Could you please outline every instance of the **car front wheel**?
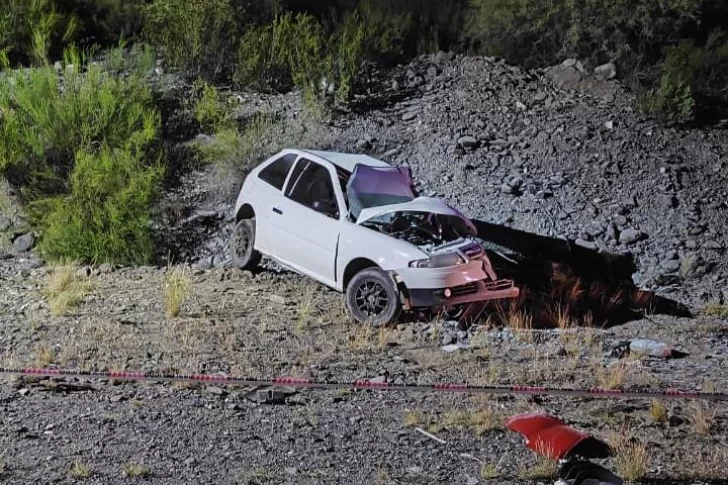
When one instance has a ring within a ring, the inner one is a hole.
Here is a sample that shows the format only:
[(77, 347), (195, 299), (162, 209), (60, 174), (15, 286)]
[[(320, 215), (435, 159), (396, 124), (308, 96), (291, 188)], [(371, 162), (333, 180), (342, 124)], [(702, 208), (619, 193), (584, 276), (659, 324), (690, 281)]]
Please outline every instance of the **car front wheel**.
[(242, 219), (236, 225), (232, 234), (231, 247), (231, 257), (233, 265), (238, 268), (244, 270), (250, 270), (256, 267), (260, 262), (261, 258), (261, 254), (254, 249), (255, 237), (255, 221), (252, 219)]
[(393, 322), (400, 316), (401, 306), (395, 284), (385, 272), (378, 268), (367, 268), (356, 274), (347, 287), (346, 294), (346, 302), (348, 310), (357, 322), (377, 326), (386, 325)]

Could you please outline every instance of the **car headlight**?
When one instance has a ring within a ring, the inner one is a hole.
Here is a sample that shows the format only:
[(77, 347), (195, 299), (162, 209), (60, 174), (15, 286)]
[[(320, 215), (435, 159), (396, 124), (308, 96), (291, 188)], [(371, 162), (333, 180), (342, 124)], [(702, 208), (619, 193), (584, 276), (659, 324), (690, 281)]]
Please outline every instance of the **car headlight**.
[(466, 261), (457, 253), (452, 252), (433, 256), (427, 259), (418, 260), (410, 262), (408, 266), (415, 268), (442, 268), (456, 266), (464, 264)]

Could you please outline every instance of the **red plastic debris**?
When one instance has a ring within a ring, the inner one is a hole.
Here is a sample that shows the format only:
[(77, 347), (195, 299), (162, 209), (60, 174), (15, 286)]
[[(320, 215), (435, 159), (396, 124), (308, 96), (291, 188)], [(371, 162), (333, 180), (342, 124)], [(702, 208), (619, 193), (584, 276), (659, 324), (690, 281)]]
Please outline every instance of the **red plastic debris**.
[(586, 458), (607, 458), (610, 454), (610, 450), (607, 444), (581, 431), (574, 429), (559, 419), (550, 415), (535, 413), (526, 413), (509, 418), (505, 424), (508, 429), (519, 433), (525, 438), (527, 447), (553, 460), (560, 460), (572, 456), (580, 456)]

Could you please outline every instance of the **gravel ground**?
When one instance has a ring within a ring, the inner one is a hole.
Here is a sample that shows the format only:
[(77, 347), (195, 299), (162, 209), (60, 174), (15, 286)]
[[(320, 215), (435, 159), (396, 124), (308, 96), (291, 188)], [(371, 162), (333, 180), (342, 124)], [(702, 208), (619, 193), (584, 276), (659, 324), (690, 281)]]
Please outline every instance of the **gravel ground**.
[[(0, 286), (0, 344), (4, 366), (36, 365), (180, 372), (226, 372), (264, 378), (286, 375), (338, 381), (373, 378), (399, 384), (452, 382), (686, 389), (728, 392), (724, 371), (728, 354), (728, 322), (702, 312), (706, 304), (725, 305), (728, 293), (726, 258), (726, 132), (717, 128), (674, 129), (659, 127), (633, 113), (630, 96), (615, 82), (600, 82), (570, 65), (530, 73), (489, 58), (462, 58), (439, 53), (384, 73), (372, 69), (353, 112), (333, 125), (310, 124), (290, 138), (308, 146), (365, 152), (396, 163), (409, 162), (424, 193), (442, 196), (481, 221), (559, 240), (563, 237), (587, 251), (634, 255), (636, 268), (628, 277), (631, 291), (648, 290), (686, 304), (696, 315), (691, 318), (644, 310), (601, 329), (576, 329), (587, 314), (571, 314), (565, 330), (522, 331), (516, 314), (505, 316), (506, 330), (486, 324), (461, 332), (451, 322), (414, 320), (380, 332), (368, 332), (349, 323), (340, 295), (270, 265), (257, 276), (226, 268), (232, 197), (239, 180), (229, 176), (223, 185), (207, 172), (188, 172), (163, 203), (165, 244), (159, 249), (193, 265), (179, 316), (165, 314), (166, 270), (158, 268), (77, 268), (55, 272), (24, 250), (33, 245), (11, 204), (0, 200)], [(279, 405), (254, 403), (245, 397), (249, 389), (68, 380), (10, 380), (1, 385), (0, 481), (11, 483), (74, 483), (89, 471), (84, 483), (553, 483), (533, 476), (544, 467), (515, 434), (502, 429), (503, 418), (528, 410), (548, 411), (605, 440), (621, 430), (647, 447), (646, 477), (655, 483), (718, 483), (728, 468), (728, 405), (665, 401), (665, 415), (650, 401), (406, 394), (375, 391), (301, 391)], [(612, 350), (634, 338), (654, 338), (689, 353), (683, 360), (614, 355)], [(300, 109), (297, 96), (263, 97), (240, 93), (247, 106), (273, 106), (290, 118)], [(441, 346), (460, 341), (469, 347), (449, 354)], [(447, 442), (442, 444), (415, 431), (419, 427)], [(612, 458), (605, 465), (621, 469), (624, 464)], [(538, 300), (552, 310), (556, 301)]]

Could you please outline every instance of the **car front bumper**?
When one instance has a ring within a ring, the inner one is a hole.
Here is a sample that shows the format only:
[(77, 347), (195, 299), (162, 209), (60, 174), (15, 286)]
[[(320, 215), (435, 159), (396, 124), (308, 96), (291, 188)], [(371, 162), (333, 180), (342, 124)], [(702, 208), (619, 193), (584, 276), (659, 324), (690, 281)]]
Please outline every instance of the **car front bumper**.
[(467, 303), (481, 302), (499, 299), (507, 299), (518, 298), (521, 290), (510, 280), (501, 279), (496, 281), (481, 280), (452, 287), (433, 289), (429, 288), (425, 289), (408, 289), (409, 296), (408, 301), (410, 307), (449, 307)]

